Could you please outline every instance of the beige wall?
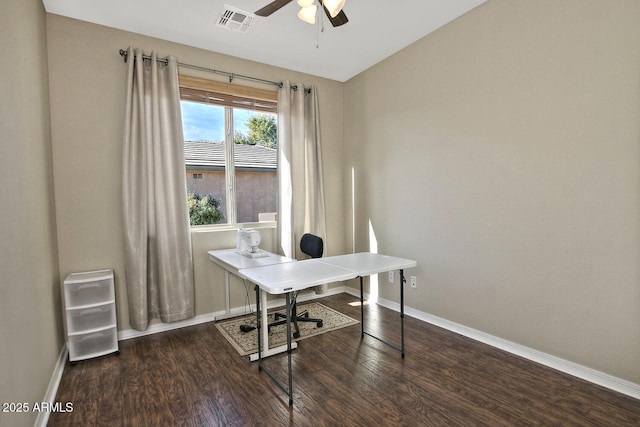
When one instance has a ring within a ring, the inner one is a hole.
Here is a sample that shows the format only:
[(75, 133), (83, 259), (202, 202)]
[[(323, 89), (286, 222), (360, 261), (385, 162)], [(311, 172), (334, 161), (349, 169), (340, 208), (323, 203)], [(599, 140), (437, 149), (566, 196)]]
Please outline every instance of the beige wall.
[[(372, 225), (381, 251), (417, 258), (418, 290), (407, 289), (411, 307), (586, 366), (640, 384), (640, 39), (640, 1), (601, 0), (526, 1), (492, 0), (346, 83), (344, 100), (346, 160), (344, 176), (355, 175), (355, 249), (368, 250), (368, 223)], [(389, 299), (397, 298), (383, 285), (380, 294)], [(351, 225), (351, 209), (344, 220)]]
[[(0, 55), (5, 62), (2, 68), (0, 82), (0, 196), (2, 203), (0, 219), (0, 402), (27, 402), (31, 405), (42, 400), (63, 345), (61, 308), (54, 215), (47, 75), (47, 59), (44, 9), (40, 0), (11, 0), (3, 2), (0, 15)], [(0, 426), (32, 426), (37, 414), (12, 414), (0, 412)]]
[[(237, 222), (242, 223), (257, 222), (259, 218), (259, 213), (276, 212), (277, 208), (277, 197), (278, 187), (277, 174), (275, 168), (268, 171), (262, 171), (258, 172), (241, 170), (235, 171), (236, 192)], [(226, 175), (224, 170), (187, 169), (186, 174), (187, 191), (202, 195), (212, 194), (214, 198), (220, 201), (220, 209), (225, 215), (224, 223), (228, 221), (226, 197)], [(200, 178), (194, 179), (193, 174), (201, 174)]]
[[(288, 80), (318, 87), (322, 125), (321, 131), (324, 145), (326, 198), (331, 206), (340, 206), (343, 198), (341, 169), (340, 165), (342, 141), (342, 83), (332, 81), (140, 35), (49, 14), (47, 18), (47, 36), (50, 70), (52, 137), (61, 279), (70, 272), (109, 267), (115, 269), (119, 330), (129, 329), (124, 272), (121, 207), (121, 159), (125, 101), (126, 67), (117, 51), (130, 46), (139, 47), (147, 54), (155, 50), (159, 56), (174, 55), (180, 62), (218, 69), (274, 81)], [(223, 288), (222, 275), (211, 281), (210, 264), (205, 249), (217, 249), (235, 245), (235, 232), (224, 231), (217, 233), (198, 232), (193, 240), (196, 283), (197, 315), (224, 309), (224, 299), (208, 297), (219, 294)], [(328, 222), (333, 224), (328, 232), (328, 253), (344, 253), (343, 209), (328, 211)], [(212, 74), (201, 73), (200, 77), (217, 78)], [(193, 74), (198, 72), (186, 69)]]

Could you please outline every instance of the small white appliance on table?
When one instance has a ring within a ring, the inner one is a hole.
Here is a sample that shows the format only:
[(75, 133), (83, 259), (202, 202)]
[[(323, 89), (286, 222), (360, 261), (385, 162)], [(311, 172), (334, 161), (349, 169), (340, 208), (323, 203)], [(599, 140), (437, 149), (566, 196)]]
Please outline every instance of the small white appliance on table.
[(240, 228), (237, 233), (236, 249), (237, 253), (245, 257), (252, 258), (260, 258), (269, 256), (269, 252), (259, 249), (259, 245), (261, 242), (261, 235), (257, 230)]

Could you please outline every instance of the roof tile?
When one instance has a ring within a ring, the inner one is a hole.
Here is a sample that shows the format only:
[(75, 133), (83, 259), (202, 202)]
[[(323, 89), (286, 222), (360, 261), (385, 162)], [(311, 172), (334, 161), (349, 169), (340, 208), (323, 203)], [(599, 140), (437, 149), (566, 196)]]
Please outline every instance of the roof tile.
[[(224, 144), (219, 142), (203, 142), (185, 141), (184, 145), (185, 165), (193, 167), (224, 167), (225, 163), (225, 155)], [(243, 168), (277, 169), (277, 154), (276, 150), (257, 145), (252, 145), (236, 144), (234, 148), (235, 166)]]

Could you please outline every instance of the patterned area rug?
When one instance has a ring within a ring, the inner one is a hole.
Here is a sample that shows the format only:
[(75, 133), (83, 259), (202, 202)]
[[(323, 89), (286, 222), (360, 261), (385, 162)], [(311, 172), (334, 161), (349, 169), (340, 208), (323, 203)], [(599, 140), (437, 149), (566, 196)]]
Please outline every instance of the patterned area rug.
[[(293, 340), (296, 341), (359, 323), (360, 322), (318, 302), (304, 304), (298, 304), (298, 314), (305, 310), (309, 311), (309, 317), (323, 319), (323, 326), (318, 328), (314, 322), (298, 322), (301, 337)], [(218, 329), (242, 356), (257, 353), (257, 329), (247, 332), (240, 331), (240, 325), (256, 325), (256, 316), (254, 314), (218, 322), (215, 325)], [(286, 325), (272, 326), (269, 336), (269, 348), (275, 347), (286, 344)], [(273, 313), (268, 313), (268, 322), (274, 321)], [(281, 312), (285, 311), (281, 308), (272, 312)]]

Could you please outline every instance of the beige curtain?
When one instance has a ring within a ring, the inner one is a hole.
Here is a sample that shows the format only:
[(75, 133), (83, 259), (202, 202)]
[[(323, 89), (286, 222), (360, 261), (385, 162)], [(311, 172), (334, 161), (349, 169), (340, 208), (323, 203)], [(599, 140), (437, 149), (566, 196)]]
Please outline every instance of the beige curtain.
[[(307, 90), (300, 84), (293, 86), (286, 80), (278, 91), (278, 171), (279, 185), (278, 226), (278, 245), (283, 255), (299, 259), (305, 256), (299, 251), (299, 243), (303, 234), (309, 232), (324, 238), (326, 248), (326, 232), (321, 145), (317, 91), (315, 86)], [(320, 293), (326, 291), (326, 285), (315, 289)]]
[(125, 272), (131, 328), (144, 331), (152, 318), (159, 318), (164, 322), (172, 322), (194, 317), (194, 289), (192, 259), (186, 191), (181, 114), (180, 109), (177, 64), (175, 57), (167, 57), (166, 63), (157, 61), (156, 54), (152, 52), (151, 59), (144, 60), (140, 50), (128, 49), (128, 78), (123, 161), (123, 197)]

